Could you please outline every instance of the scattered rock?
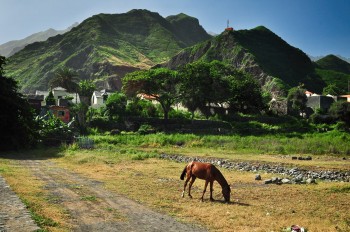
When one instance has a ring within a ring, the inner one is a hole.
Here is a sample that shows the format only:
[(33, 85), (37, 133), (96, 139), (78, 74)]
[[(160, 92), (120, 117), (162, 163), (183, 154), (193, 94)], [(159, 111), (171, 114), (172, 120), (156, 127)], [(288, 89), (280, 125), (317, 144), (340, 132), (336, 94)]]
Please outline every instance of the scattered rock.
[(264, 182), (264, 184), (269, 184), (273, 183), (271, 179), (266, 179)]
[(306, 183), (309, 184), (315, 184), (316, 183), (315, 179), (310, 178), (306, 180)]
[[(205, 162), (214, 164), (223, 168), (231, 169), (236, 170), (254, 172), (260, 172), (273, 173), (284, 176), (289, 176), (292, 183), (305, 184), (306, 180), (310, 178), (314, 180), (319, 179), (327, 181), (337, 181), (350, 182), (350, 171), (343, 171), (315, 170), (311, 170), (301, 169), (296, 167), (292, 168), (278, 164), (271, 164), (251, 162), (246, 161), (242, 162), (235, 162), (223, 159), (215, 158), (196, 158), (177, 155), (161, 154), (160, 158), (172, 160), (178, 162), (182, 162), (187, 163), (194, 160), (201, 162)], [(280, 178), (279, 179), (276, 183), (282, 182)]]
[(255, 176), (255, 180), (261, 180), (262, 179), (260, 174), (256, 174)]
[(290, 180), (286, 178), (285, 178), (280, 181), (284, 184), (291, 184), (292, 183), (291, 180)]

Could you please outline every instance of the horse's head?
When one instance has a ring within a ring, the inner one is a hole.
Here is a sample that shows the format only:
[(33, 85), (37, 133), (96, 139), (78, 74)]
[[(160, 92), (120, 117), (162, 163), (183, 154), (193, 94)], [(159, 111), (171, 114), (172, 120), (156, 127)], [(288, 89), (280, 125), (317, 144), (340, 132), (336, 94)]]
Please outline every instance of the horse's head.
[(230, 202), (230, 191), (231, 193), (230, 185), (228, 185), (222, 188), (222, 193), (226, 202)]

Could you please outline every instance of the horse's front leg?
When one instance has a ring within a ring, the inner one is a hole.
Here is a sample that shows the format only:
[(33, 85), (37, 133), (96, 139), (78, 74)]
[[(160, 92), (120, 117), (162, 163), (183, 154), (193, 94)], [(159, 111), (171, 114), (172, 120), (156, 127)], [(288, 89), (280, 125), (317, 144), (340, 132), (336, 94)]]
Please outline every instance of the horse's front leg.
[(213, 182), (215, 181), (210, 181), (210, 200), (213, 201), (214, 201), (214, 198), (212, 197), (213, 187)]
[(204, 198), (204, 194), (205, 194), (208, 183), (207, 179), (205, 182), (205, 185), (201, 199), (202, 203), (204, 201), (203, 198)]
[(188, 196), (191, 198), (192, 198), (191, 194), (190, 191), (191, 193), (191, 188), (196, 179), (196, 177), (194, 176), (192, 176), (192, 180), (190, 181), (189, 188)]

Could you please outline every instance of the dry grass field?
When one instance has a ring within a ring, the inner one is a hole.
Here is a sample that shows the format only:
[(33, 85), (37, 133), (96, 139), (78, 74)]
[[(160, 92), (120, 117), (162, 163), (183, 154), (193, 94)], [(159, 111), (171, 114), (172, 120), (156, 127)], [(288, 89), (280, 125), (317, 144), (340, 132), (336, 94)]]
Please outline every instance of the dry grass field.
[[(342, 183), (318, 182), (314, 185), (266, 185), (261, 181), (254, 180), (255, 174), (251, 172), (243, 172), (220, 169), (230, 184), (232, 189), (231, 204), (224, 204), (219, 184), (214, 182), (214, 197), (217, 201), (209, 202), (209, 192), (207, 191), (204, 202), (199, 201), (205, 182), (197, 179), (192, 188), (193, 199), (181, 197), (184, 182), (179, 178), (185, 164), (154, 158), (136, 159), (123, 153), (104, 150), (69, 150), (61, 151), (60, 156), (49, 159), (63, 167), (95, 180), (102, 181), (107, 189), (130, 198), (162, 213), (171, 215), (179, 220), (204, 226), (210, 231), (279, 231), (296, 224), (306, 228), (310, 231), (350, 231), (350, 183)], [(67, 212), (56, 204), (51, 204), (45, 197), (45, 191), (40, 184), (26, 168), (16, 165), (17, 160), (0, 159), (0, 172), (14, 189), (28, 204), (36, 215), (44, 220), (55, 222), (59, 225), (47, 226), (49, 231), (65, 231), (71, 227), (67, 223)], [(316, 168), (325, 167), (333, 169), (349, 169), (349, 162), (345, 164), (338, 159), (323, 156), (307, 164)], [(278, 156), (263, 155), (259, 157), (255, 155), (242, 156), (229, 154), (231, 158), (252, 160), (261, 159), (267, 162), (289, 162)], [(189, 150), (182, 150), (184, 155), (195, 156), (209, 156), (209, 151), (203, 152), (199, 150), (193, 153)], [(260, 173), (263, 179), (269, 178), (273, 174)], [(224, 153), (217, 152), (217, 157), (227, 157)], [(299, 161), (294, 161), (293, 165), (305, 165)], [(174, 148), (176, 153), (180, 153), (180, 148)]]

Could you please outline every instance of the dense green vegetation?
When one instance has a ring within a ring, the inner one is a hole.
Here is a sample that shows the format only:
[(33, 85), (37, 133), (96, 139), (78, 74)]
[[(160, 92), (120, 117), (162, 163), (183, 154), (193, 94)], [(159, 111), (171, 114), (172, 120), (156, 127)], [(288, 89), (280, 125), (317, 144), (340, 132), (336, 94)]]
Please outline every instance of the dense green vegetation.
[(3, 71), (3, 67), (5, 64), (5, 58), (0, 56), (0, 103), (0, 150), (8, 150), (15, 149), (28, 148), (36, 144), (38, 136), (37, 130), (38, 126), (34, 119), (34, 115), (32, 110), (29, 104), (17, 90), (17, 82), (10, 78), (6, 77)]
[(128, 134), (115, 135), (113, 136), (99, 135), (91, 136), (98, 148), (124, 150), (129, 146), (136, 147), (151, 147), (156, 151), (158, 147), (170, 147), (175, 146), (200, 148), (209, 149), (214, 148), (248, 154), (303, 154), (322, 155), (326, 154), (331, 155), (350, 155), (350, 136), (346, 133), (335, 131), (324, 133), (316, 133), (294, 134), (294, 136), (286, 136), (281, 134), (258, 136), (251, 135), (245, 136), (241, 136), (237, 134), (229, 135), (206, 135), (184, 134), (168, 134), (162, 133), (146, 135)]
[(206, 62), (198, 61), (186, 65), (178, 71), (170, 70), (166, 68), (158, 68), (130, 73), (125, 76), (123, 80), (123, 91), (130, 97), (135, 97), (139, 94), (144, 94), (149, 97), (158, 102), (162, 108), (165, 121), (169, 118), (169, 113), (173, 106), (179, 103), (186, 107), (192, 114), (193, 119), (195, 110), (198, 110), (208, 118), (216, 114), (222, 117), (226, 114), (230, 114), (239, 112), (244, 113), (256, 113), (264, 108), (262, 97), (261, 89), (256, 80), (249, 75), (239, 71), (219, 61)]

